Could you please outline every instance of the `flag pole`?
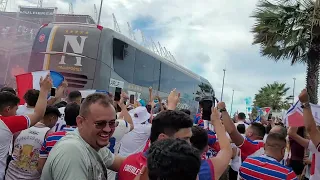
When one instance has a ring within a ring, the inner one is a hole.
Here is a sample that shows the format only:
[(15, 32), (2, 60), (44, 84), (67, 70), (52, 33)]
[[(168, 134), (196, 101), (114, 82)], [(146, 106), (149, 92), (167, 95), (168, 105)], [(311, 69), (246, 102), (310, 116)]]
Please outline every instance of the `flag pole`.
[(101, 0), (100, 8), (99, 13), (98, 20), (97, 24), (100, 25), (100, 21), (101, 15), (102, 10), (103, 0)]
[(232, 98), (231, 105), (230, 116), (232, 116), (233, 106), (234, 92), (234, 91), (233, 89)]

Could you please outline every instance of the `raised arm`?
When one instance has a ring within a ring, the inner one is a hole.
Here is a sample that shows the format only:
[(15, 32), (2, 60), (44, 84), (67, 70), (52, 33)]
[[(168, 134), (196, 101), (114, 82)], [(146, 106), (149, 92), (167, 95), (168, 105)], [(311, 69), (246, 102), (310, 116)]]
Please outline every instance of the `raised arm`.
[(313, 144), (317, 147), (318, 151), (320, 151), (320, 134), (319, 130), (318, 130), (314, 119), (312, 113), (311, 107), (309, 103), (309, 96), (306, 89), (305, 89), (300, 93), (299, 98), (300, 102), (302, 103), (303, 111), (303, 116), (304, 122), (306, 129), (310, 136), (310, 138)]
[(210, 159), (214, 165), (214, 171), (215, 179), (219, 179), (220, 177), (224, 172), (227, 168), (230, 162), (230, 160), (232, 156), (232, 151), (230, 142), (227, 136), (226, 135), (226, 131), (222, 124), (220, 120), (219, 113), (217, 109), (218, 108), (213, 108), (212, 111), (211, 118), (211, 122), (214, 127), (216, 133), (219, 140), (220, 150), (217, 155), (216, 157), (210, 158)]
[(47, 105), (47, 97), (52, 87), (52, 80), (49, 74), (43, 79), (41, 77), (40, 82), (40, 92), (34, 111), (34, 113), (32, 114), (26, 115), (29, 117), (30, 121), (30, 126), (32, 126), (34, 125), (42, 119), (45, 113), (45, 112)]
[(176, 89), (173, 89), (170, 93), (168, 97), (168, 108), (166, 109), (171, 110), (175, 110), (180, 99), (180, 93), (177, 92)]
[(120, 118), (123, 118), (126, 122), (130, 124), (130, 131), (134, 129), (134, 127), (132, 119), (127, 109), (127, 107), (124, 103), (127, 98), (128, 100), (128, 97), (126, 93), (125, 92), (121, 92), (121, 97), (119, 102), (118, 103), (119, 107), (120, 105), (121, 110), (120, 114)]
[(150, 105), (153, 100), (153, 98), (152, 89), (153, 91), (152, 87), (149, 87), (149, 101)]
[(233, 143), (234, 143), (238, 146), (239, 146), (244, 143), (244, 138), (238, 131), (236, 127), (230, 117), (226, 109), (226, 106), (224, 102), (219, 102), (217, 106), (218, 106), (218, 108), (221, 112), (223, 122), (224, 126), (230, 137)]
[(299, 127), (289, 127), (288, 132), (289, 137), (305, 148), (308, 148), (309, 142), (309, 140), (302, 137), (297, 134), (298, 128)]

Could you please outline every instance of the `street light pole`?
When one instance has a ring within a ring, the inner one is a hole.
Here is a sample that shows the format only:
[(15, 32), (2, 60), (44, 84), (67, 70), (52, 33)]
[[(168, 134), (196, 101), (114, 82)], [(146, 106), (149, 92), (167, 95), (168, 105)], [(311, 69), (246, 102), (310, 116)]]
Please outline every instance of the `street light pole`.
[(295, 84), (296, 78), (293, 78), (294, 82), (293, 87), (293, 100), (292, 101), (294, 102), (292, 102), (294, 105), (295, 93)]
[(103, 0), (101, 0), (100, 8), (99, 13), (98, 20), (97, 24), (100, 25), (101, 12), (102, 10)]
[(226, 69), (223, 69), (224, 73), (223, 78), (222, 90), (221, 95), (221, 100), (220, 100), (221, 102), (223, 98), (224, 88), (225, 77)]
[(234, 94), (234, 89), (232, 95), (231, 108), (230, 113), (230, 117), (232, 117), (233, 104)]

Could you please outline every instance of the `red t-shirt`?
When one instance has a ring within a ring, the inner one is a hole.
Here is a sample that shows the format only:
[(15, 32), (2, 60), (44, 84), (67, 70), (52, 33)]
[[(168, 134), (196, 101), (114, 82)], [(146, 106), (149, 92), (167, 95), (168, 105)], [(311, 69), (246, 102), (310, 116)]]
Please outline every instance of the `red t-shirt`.
[(264, 141), (260, 140), (257, 140), (253, 141), (248, 138), (245, 138), (243, 144), (237, 147), (241, 148), (240, 149), (241, 151), (241, 157), (243, 161), (248, 157), (255, 156), (259, 156), (264, 154)]
[(127, 157), (121, 165), (119, 170), (118, 173), (119, 180), (132, 180), (139, 174), (142, 167), (147, 165), (147, 161), (146, 154), (145, 152), (138, 152), (140, 153), (133, 154)]

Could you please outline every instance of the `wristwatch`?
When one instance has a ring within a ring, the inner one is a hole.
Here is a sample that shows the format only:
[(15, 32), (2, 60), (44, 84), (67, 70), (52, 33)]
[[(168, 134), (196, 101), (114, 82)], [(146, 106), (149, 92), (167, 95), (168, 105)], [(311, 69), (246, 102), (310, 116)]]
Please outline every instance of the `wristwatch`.
[(307, 103), (300, 103), (302, 104), (301, 107), (302, 108), (306, 108), (310, 107), (310, 106), (309, 102), (305, 102)]

